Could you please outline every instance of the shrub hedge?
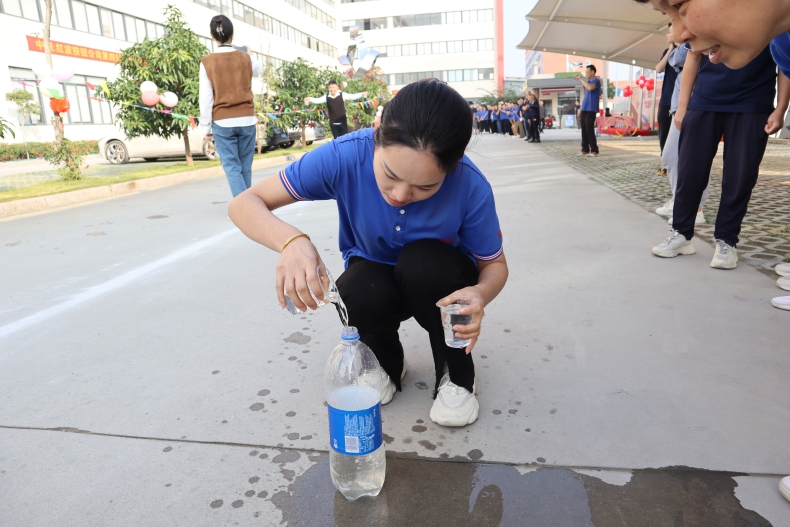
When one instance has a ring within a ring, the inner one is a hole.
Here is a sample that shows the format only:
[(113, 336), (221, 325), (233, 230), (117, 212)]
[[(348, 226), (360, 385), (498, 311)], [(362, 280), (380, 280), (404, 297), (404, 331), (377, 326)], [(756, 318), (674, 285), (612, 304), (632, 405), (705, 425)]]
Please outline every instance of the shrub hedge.
[[(23, 160), (27, 158), (24, 144), (20, 143), (8, 144), (4, 143), (0, 143), (0, 161)], [(77, 149), (75, 153), (82, 156), (91, 154), (98, 153), (98, 141), (91, 140), (89, 141), (74, 141), (70, 143)], [(53, 149), (54, 143), (28, 142), (27, 145), (31, 158), (43, 158), (46, 152)]]

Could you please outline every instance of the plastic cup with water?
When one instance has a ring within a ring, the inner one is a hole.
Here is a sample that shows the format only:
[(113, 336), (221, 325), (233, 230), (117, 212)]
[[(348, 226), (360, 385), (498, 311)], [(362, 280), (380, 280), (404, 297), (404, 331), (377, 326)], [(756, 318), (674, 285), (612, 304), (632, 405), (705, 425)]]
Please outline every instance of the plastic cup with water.
[(459, 339), (453, 330), (453, 326), (462, 325), (469, 325), (472, 321), (472, 315), (463, 315), (459, 312), (473, 303), (472, 299), (464, 298), (457, 298), (449, 306), (440, 307), (441, 322), (444, 329), (445, 341), (446, 345), (453, 348), (465, 348), (471, 344), (471, 339)]

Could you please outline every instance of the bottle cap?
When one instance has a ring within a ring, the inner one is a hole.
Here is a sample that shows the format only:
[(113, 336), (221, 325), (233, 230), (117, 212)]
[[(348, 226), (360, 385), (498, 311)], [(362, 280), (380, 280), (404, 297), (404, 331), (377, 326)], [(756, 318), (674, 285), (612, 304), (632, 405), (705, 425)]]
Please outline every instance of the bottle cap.
[(357, 328), (353, 326), (348, 326), (344, 328), (342, 335), (342, 340), (347, 341), (353, 341), (359, 339), (359, 334)]

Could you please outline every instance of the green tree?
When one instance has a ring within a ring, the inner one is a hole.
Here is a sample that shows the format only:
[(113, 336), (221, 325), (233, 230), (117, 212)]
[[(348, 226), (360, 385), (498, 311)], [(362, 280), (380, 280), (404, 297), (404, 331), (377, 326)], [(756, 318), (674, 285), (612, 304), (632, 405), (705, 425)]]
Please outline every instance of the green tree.
[(608, 81), (608, 88), (607, 93), (609, 101), (610, 100), (614, 99), (616, 95), (616, 89), (615, 85), (612, 81)]
[(0, 117), (0, 139), (5, 139), (6, 134), (10, 134), (12, 138), (15, 138), (15, 133), (13, 129), (10, 125), (11, 123)]
[[(384, 81), (385, 75), (379, 67), (373, 67), (360, 79), (350, 79), (345, 90), (351, 93), (368, 92), (367, 99), (377, 100), (379, 105), (387, 102), (391, 97), (387, 83)], [(361, 109), (357, 103), (352, 102), (347, 104), (346, 112), (353, 125), (357, 128), (364, 126), (371, 126), (376, 114), (376, 107), (363, 105)], [(381, 95), (385, 99), (380, 99)]]
[(495, 91), (488, 91), (484, 90), (485, 95), (479, 99), (479, 103), (486, 105), (496, 105), (501, 101), (516, 101), (520, 98), (525, 96), (514, 89), (510, 88), (506, 90), (498, 89)]
[(30, 158), (25, 136), (25, 131), (24, 126), (25, 120), (34, 114), (40, 114), (41, 108), (39, 104), (32, 102), (34, 99), (34, 95), (22, 88), (18, 88), (8, 93), (5, 97), (7, 101), (12, 102), (16, 105), (18, 113), (20, 127), (21, 127), (23, 142), (25, 146), (27, 158)]
[[(145, 40), (123, 50), (119, 61), (120, 73), (116, 80), (108, 86), (109, 93), (102, 88), (98, 96), (106, 98), (117, 105), (116, 120), (128, 138), (157, 136), (167, 139), (174, 136), (183, 138), (187, 163), (193, 165), (188, 133), (190, 123), (187, 117), (199, 115), (199, 59), (208, 54), (208, 50), (198, 39), (194, 32), (188, 27), (181, 10), (169, 4), (164, 10), (166, 19), (164, 36), (155, 40)], [(166, 114), (133, 107), (128, 105), (142, 105), (140, 85), (144, 81), (153, 81), (161, 93), (169, 91), (178, 95), (179, 102), (172, 110), (173, 114)]]
[(283, 113), (278, 113), (278, 117), (283, 123), (286, 128), (298, 127), (301, 131), (302, 149), (306, 144), (306, 135), (305, 130), (308, 122), (315, 121), (324, 122), (319, 112), (296, 112), (300, 110), (311, 108), (310, 104), (305, 104), (304, 99), (310, 96), (314, 96), (325, 91), (324, 79), (326, 75), (325, 71), (314, 66), (300, 57), (292, 62), (284, 62), (277, 70), (277, 74), (274, 80), (275, 101), (280, 107)]

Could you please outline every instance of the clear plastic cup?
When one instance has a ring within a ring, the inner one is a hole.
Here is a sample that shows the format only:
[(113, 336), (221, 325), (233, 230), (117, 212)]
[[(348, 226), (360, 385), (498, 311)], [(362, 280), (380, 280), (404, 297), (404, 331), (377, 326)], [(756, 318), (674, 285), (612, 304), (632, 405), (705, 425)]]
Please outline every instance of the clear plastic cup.
[[(331, 274), (324, 265), (319, 265), (316, 270), (316, 273), (322, 288), (324, 299), (318, 300), (308, 283), (308, 287), (310, 294), (319, 307), (340, 301), (340, 296), (334, 280)], [(293, 315), (304, 313), (295, 306), (286, 292), (285, 296), (286, 308)]]
[(453, 348), (464, 348), (471, 344), (471, 339), (459, 339), (453, 330), (453, 326), (470, 324), (472, 320), (472, 315), (461, 315), (460, 310), (472, 304), (473, 300), (466, 298), (456, 298), (452, 304), (440, 308), (440, 313), (442, 325), (444, 329), (445, 341), (446, 345)]

